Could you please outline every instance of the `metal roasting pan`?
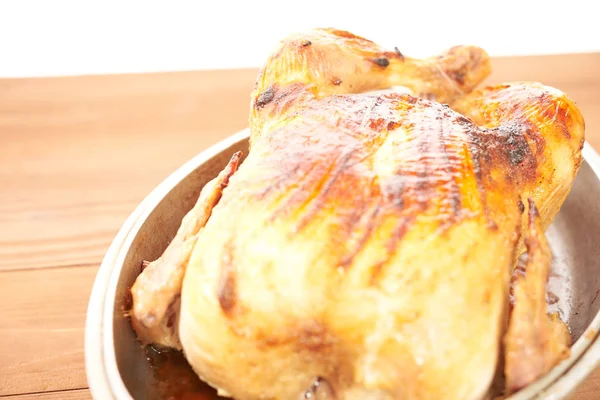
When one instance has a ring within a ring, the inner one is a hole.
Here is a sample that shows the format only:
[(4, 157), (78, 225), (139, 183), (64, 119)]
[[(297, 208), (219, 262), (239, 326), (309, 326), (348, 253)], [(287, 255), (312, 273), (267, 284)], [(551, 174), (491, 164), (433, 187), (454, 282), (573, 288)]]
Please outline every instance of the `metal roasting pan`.
[[(155, 389), (149, 382), (151, 373), (149, 363), (134, 334), (129, 321), (123, 314), (127, 290), (134, 282), (143, 260), (153, 260), (159, 256), (173, 237), (183, 217), (194, 204), (203, 185), (218, 174), (235, 151), (248, 152), (248, 129), (233, 135), (202, 152), (179, 168), (148, 195), (127, 219), (110, 246), (98, 271), (89, 302), (85, 333), (85, 358), (87, 378), (94, 400), (158, 399)], [(559, 312), (572, 331), (574, 343), (570, 358), (562, 362), (543, 378), (511, 397), (510, 400), (541, 399), (563, 399), (593, 371), (600, 361), (600, 250), (597, 241), (600, 236), (600, 156), (586, 143), (583, 150), (584, 160), (571, 192), (554, 222), (547, 232), (553, 254), (553, 261), (549, 289), (558, 300), (549, 310)]]

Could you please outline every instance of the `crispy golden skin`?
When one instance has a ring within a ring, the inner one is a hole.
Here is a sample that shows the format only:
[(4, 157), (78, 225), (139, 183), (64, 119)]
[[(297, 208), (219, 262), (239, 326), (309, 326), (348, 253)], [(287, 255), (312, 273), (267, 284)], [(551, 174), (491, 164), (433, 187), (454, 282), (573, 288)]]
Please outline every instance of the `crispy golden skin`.
[[(482, 49), (460, 46), (439, 57), (419, 61), (382, 50), (372, 42), (343, 31), (325, 29), (285, 39), (261, 71), (252, 97), (250, 114), (251, 148), (247, 158), (233, 176), (196, 240), (183, 281), (179, 335), (187, 359), (201, 378), (236, 399), (295, 399), (324, 387), (326, 395), (341, 399), (482, 399), (487, 393), (496, 370), (503, 335), (510, 273), (522, 245), (521, 230), (527, 221), (525, 201), (530, 197), (540, 210), (543, 227), (551, 222), (570, 188), (580, 164), (585, 129), (580, 111), (562, 92), (534, 83), (506, 84), (470, 93), (489, 73), (489, 59)], [(363, 92), (397, 85), (409, 87), (418, 97), (399, 94), (376, 95)]]

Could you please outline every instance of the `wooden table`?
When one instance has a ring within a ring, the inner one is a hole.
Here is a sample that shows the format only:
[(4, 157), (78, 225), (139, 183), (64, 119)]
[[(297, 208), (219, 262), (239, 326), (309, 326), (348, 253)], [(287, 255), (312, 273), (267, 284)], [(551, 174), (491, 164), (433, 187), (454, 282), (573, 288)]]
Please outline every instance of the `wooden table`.
[[(246, 126), (250, 90), (256, 75), (256, 70), (238, 70), (38, 79), (0, 80), (0, 397), (19, 399), (90, 399), (84, 368), (83, 336), (87, 302), (97, 269), (108, 246), (127, 216), (144, 197), (174, 169), (208, 146)], [(600, 150), (600, 54), (494, 59), (494, 73), (489, 82), (512, 80), (536, 80), (562, 89), (573, 97), (585, 114), (587, 140)], [(584, 400), (600, 398), (600, 373), (599, 369), (578, 390), (574, 398)]]

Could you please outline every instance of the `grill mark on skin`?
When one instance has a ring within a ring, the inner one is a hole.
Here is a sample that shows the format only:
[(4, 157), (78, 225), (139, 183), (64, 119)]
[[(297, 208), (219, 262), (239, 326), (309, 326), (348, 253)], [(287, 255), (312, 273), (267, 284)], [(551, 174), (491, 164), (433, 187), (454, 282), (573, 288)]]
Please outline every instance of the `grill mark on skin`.
[(399, 220), (392, 233), (386, 245), (386, 254), (385, 258), (375, 263), (371, 269), (371, 275), (369, 284), (372, 286), (376, 286), (379, 282), (385, 267), (396, 252), (396, 247), (408, 230), (410, 226), (414, 221), (416, 216), (415, 213), (411, 213), (406, 216), (400, 216)]
[(425, 123), (416, 125), (420, 127), (418, 134), (418, 142), (416, 147), (418, 151), (418, 161), (416, 162), (419, 167), (417, 171), (416, 195), (417, 199), (417, 203), (421, 211), (425, 211), (431, 198), (430, 181), (429, 177), (431, 174), (431, 166), (428, 157), (430, 143), (429, 132), (429, 124), (424, 122)]
[[(338, 238), (333, 240), (333, 243), (338, 243), (341, 249), (346, 247), (350, 241), (352, 234), (363, 219), (365, 213), (370, 204), (371, 195), (361, 196), (360, 195), (355, 197), (349, 207), (351, 211), (340, 216), (340, 223), (335, 225), (332, 232), (333, 238)], [(360, 251), (360, 247), (364, 246), (367, 238), (365, 238), (362, 244), (354, 246), (356, 254)], [(372, 191), (372, 187), (371, 182), (364, 184), (364, 185), (368, 190)], [(363, 186), (363, 182), (360, 179), (353, 187), (359, 187)], [(334, 197), (338, 197), (335, 194)], [(341, 251), (340, 254), (344, 254)]]
[[(383, 122), (369, 118), (379, 106), (389, 107), (389, 102), (380, 96), (373, 96), (364, 107), (358, 107), (353, 117), (342, 121), (336, 129), (341, 132), (347, 132), (350, 137), (352, 132), (362, 132), (360, 143), (370, 142), (368, 148), (372, 150), (361, 156), (354, 157), (351, 164), (348, 159), (346, 169), (365, 160), (373, 155), (385, 140), (387, 136), (386, 130), (395, 129), (399, 124), (391, 120), (394, 114), (390, 114), (390, 119)], [(311, 173), (303, 172), (292, 176), (289, 180), (298, 179), (302, 184), (294, 181), (295, 185), (294, 190), (290, 190), (287, 200), (283, 199), (276, 203), (280, 203), (269, 219), (271, 221), (290, 212), (290, 207), (295, 204), (302, 203), (294, 212), (299, 212), (310, 203), (312, 198), (321, 195), (320, 191), (324, 188), (328, 181), (328, 175), (336, 167), (334, 162), (324, 172), (323, 163), (327, 161), (324, 153), (318, 160), (301, 160), (305, 164), (309, 164)], [(287, 164), (301, 158), (296, 154), (290, 154), (284, 157), (278, 157), (270, 168), (278, 170), (282, 164)], [(354, 104), (355, 98), (328, 98), (317, 103), (327, 102), (340, 103), (342, 107), (347, 103)], [(265, 185), (269, 186), (257, 197), (264, 198), (270, 193), (276, 190), (282, 190), (272, 187), (275, 185)], [(272, 103), (277, 104), (278, 93)], [(287, 143), (281, 149), (285, 149), (291, 145)], [(276, 178), (276, 184), (280, 184), (280, 179)], [(309, 105), (310, 110), (317, 104)], [(302, 124), (298, 129), (304, 129)], [(310, 124), (305, 126), (310, 128)], [(353, 150), (353, 155), (357, 151)], [(285, 178), (281, 180), (285, 182)]]
[[(298, 164), (286, 172), (277, 174), (272, 184), (264, 185), (264, 189), (259, 192), (255, 195), (256, 199), (260, 200), (264, 200), (271, 192), (278, 192), (282, 190), (280, 186), (285, 186), (284, 184), (291, 180), (293, 180), (300, 168), (300, 164)], [(301, 183), (303, 179), (310, 175), (313, 168), (313, 164), (310, 164), (309, 168), (305, 171), (298, 178), (298, 183)]]
[(403, 210), (405, 202), (403, 196), (406, 189), (406, 182), (405, 175), (399, 170), (393, 175), (391, 183), (387, 183), (386, 185), (391, 187), (391, 194), (386, 187), (383, 196), (387, 197), (384, 199), (386, 203), (389, 203), (400, 212)]
[[(356, 256), (361, 252), (368, 240), (377, 224), (378, 218), (381, 212), (383, 195), (379, 190), (372, 190), (379, 183), (376, 177), (369, 182), (369, 186), (373, 192), (378, 193), (377, 198), (376, 202), (372, 207), (367, 218), (365, 230), (360, 238), (355, 244), (351, 252), (341, 259), (339, 266), (346, 268), (352, 264)], [(374, 136), (373, 143), (369, 146), (373, 149), (347, 167), (357, 164), (371, 157), (376, 153), (387, 138), (389, 133), (400, 126), (399, 122), (379, 118), (376, 120), (369, 120), (368, 126), (374, 131), (379, 133)], [(366, 204), (364, 202), (359, 214), (354, 216), (350, 219), (351, 225), (347, 230), (349, 238), (356, 225), (363, 219), (357, 217), (362, 214)], [(367, 114), (372, 113), (376, 108), (384, 103), (382, 97), (378, 97), (368, 111)], [(366, 124), (364, 119), (362, 124), (363, 128)]]
[[(368, 108), (361, 110), (356, 119), (361, 121), (359, 131), (363, 132), (362, 143), (366, 140), (371, 140), (369, 147), (370, 151), (362, 154), (355, 149), (348, 150), (340, 158), (335, 168), (330, 169), (331, 175), (319, 189), (317, 194), (310, 201), (309, 209), (301, 219), (296, 227), (295, 232), (302, 230), (327, 203), (328, 194), (332, 190), (337, 190), (336, 183), (342, 174), (345, 182), (354, 183), (354, 187), (360, 188), (368, 185), (360, 174), (351, 172), (351, 168), (373, 156), (386, 139), (390, 128), (395, 129), (398, 124), (381, 118), (370, 118), (374, 115), (379, 116), (378, 108), (390, 106), (383, 97), (377, 96)], [(340, 240), (344, 237), (348, 239), (361, 219), (360, 217), (368, 206), (369, 201), (355, 196), (356, 201), (348, 208), (353, 211), (339, 216), (341, 222), (338, 226), (341, 230), (335, 234)], [(343, 127), (351, 132), (355, 132), (356, 128)], [(345, 190), (341, 188), (342, 192), (340, 196), (346, 195)], [(346, 171), (350, 171), (345, 175), (343, 175)]]
[(231, 243), (228, 243), (224, 249), (225, 253), (221, 264), (221, 268), (217, 292), (217, 297), (220, 306), (223, 312), (226, 316), (231, 317), (238, 300), (237, 291), (237, 272), (233, 261), (233, 249)]
[[(450, 161), (450, 157), (448, 153), (445, 133), (446, 126), (441, 119), (440, 122), (440, 127), (438, 137), (444, 163), (443, 164), (443, 168), (451, 177), (451, 184), (449, 196), (451, 207), (453, 212), (450, 217), (450, 223), (456, 222), (459, 219), (461, 210), (461, 199), (459, 187), (457, 179), (458, 179), (458, 174), (452, 171), (453, 167)], [(447, 117), (444, 114), (443, 118)]]
[(364, 233), (360, 238), (353, 249), (351, 253), (345, 256), (340, 263), (341, 267), (345, 268), (351, 265), (355, 258), (360, 252), (363, 248), (371, 235), (376, 225), (378, 215), (380, 214), (381, 208), (381, 201), (378, 201), (370, 212), (368, 216)]
[(409, 226), (415, 219), (417, 213), (410, 213), (409, 215), (401, 217), (399, 222), (396, 226), (386, 246), (387, 247), (388, 255), (391, 256), (395, 252), (397, 243), (399, 242), (407, 231)]
[(348, 166), (348, 162), (352, 156), (352, 152), (348, 150), (339, 160), (336, 167), (334, 169), (330, 169), (326, 174), (330, 176), (326, 179), (325, 178), (323, 185), (317, 189), (317, 194), (308, 202), (310, 203), (309, 208), (301, 218), (296, 228), (297, 232), (303, 229), (306, 225), (323, 206), (324, 204), (324, 200), (335, 182)]
[[(538, 157), (543, 156), (545, 149), (546, 145), (546, 141), (544, 137), (541, 133), (539, 127), (534, 123), (526, 119), (520, 123), (523, 125), (522, 135), (526, 143), (528, 152), (532, 162), (534, 166), (528, 166), (534, 170), (528, 171), (530, 175), (535, 173), (537, 166)], [(531, 148), (529, 144), (531, 141), (535, 146), (535, 153)], [(536, 179), (536, 176), (528, 176), (532, 179)]]
[(467, 137), (467, 147), (469, 151), (476, 183), (476, 187), (482, 206), (484, 216), (490, 229), (495, 229), (496, 225), (490, 218), (486, 192), (483, 182), (483, 168), (481, 160), (481, 148), (482, 142), (481, 138), (482, 132), (466, 118), (460, 115), (455, 121), (466, 129), (465, 130)]
[(518, 201), (518, 205), (519, 211), (522, 215), (525, 210), (525, 207), (523, 202), (520, 198)]
[[(307, 202), (310, 201), (312, 192), (319, 191), (322, 187), (324, 183), (324, 178), (321, 178), (317, 183), (315, 188), (311, 190), (308, 186), (313, 182), (313, 175), (318, 173), (318, 169), (316, 169), (319, 163), (313, 163), (308, 171), (300, 179), (299, 183), (304, 183), (293, 191), (292, 190), (290, 195), (280, 201), (278, 208), (274, 211), (269, 219), (270, 222), (287, 213), (291, 210), (293, 205), (299, 203), (299, 210), (306, 205)], [(325, 177), (329, 174), (333, 167), (333, 164), (326, 168), (323, 176)]]
[(409, 216), (403, 215), (404, 209), (406, 202), (404, 198), (406, 194), (406, 176), (401, 170), (397, 170), (393, 177), (391, 193), (384, 193), (384, 196), (389, 197), (383, 201), (391, 204), (395, 209), (395, 214), (399, 220), (386, 244), (386, 253), (384, 258), (374, 263), (371, 269), (370, 285), (374, 286), (378, 284), (384, 266), (388, 262), (395, 252), (397, 244), (402, 238), (407, 231), (414, 218), (414, 210), (408, 210)]

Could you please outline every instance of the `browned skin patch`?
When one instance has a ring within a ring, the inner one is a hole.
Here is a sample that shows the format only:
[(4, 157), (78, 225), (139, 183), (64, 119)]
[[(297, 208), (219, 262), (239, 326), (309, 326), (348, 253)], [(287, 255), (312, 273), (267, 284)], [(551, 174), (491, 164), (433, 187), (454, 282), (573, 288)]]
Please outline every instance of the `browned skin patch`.
[[(483, 211), (489, 227), (492, 227), (496, 224), (490, 219), (489, 208), (487, 202), (486, 192), (484, 184), (484, 176), (481, 158), (481, 151), (482, 145), (480, 136), (474, 132), (469, 131), (470, 139), (467, 144), (469, 148), (470, 158), (474, 175), (476, 179), (476, 186), (480, 201), (483, 206)], [(466, 118), (464, 119), (459, 119), (460, 122), (465, 122), (470, 123)]]
[(380, 66), (385, 68), (386, 67), (390, 65), (389, 59), (388, 59), (384, 57), (377, 57), (379, 58), (374, 58), (370, 59), (371, 61)]
[(508, 164), (513, 168), (507, 168), (507, 172), (518, 170), (518, 174), (511, 173), (509, 179), (518, 179), (517, 183), (525, 182), (535, 180), (537, 165), (537, 160), (532, 153), (527, 140), (526, 134), (528, 130), (525, 124), (516, 122), (504, 125), (490, 131), (490, 135), (482, 135), (483, 140), (482, 145), (487, 149), (487, 153), (492, 159), (496, 159)]
[(221, 271), (217, 293), (217, 298), (224, 314), (230, 316), (237, 302), (237, 274), (234, 263), (233, 256), (233, 249), (230, 244), (226, 250), (223, 262), (221, 266)]
[(465, 72), (458, 70), (460, 71), (452, 71), (448, 72), (448, 76), (460, 85), (464, 85), (465, 81), (464, 82), (465, 76)]
[(292, 84), (278, 90), (274, 90), (274, 94), (268, 108), (262, 112), (268, 112), (271, 116), (282, 115), (287, 115), (288, 111), (292, 108), (295, 103), (302, 100), (302, 98), (306, 98), (309, 93), (306, 86), (302, 84)]
[(275, 89), (272, 85), (259, 95), (256, 101), (255, 106), (259, 109), (263, 107), (274, 99)]
[(321, 321), (313, 320), (305, 320), (301, 321), (295, 320), (287, 325), (285, 329), (273, 331), (267, 331), (255, 329), (244, 334), (247, 338), (252, 337), (258, 344), (260, 348), (265, 348), (287, 345), (292, 345), (295, 349), (295, 351), (300, 353), (305, 352), (317, 354), (324, 356), (331, 351), (336, 343), (336, 339)]
[(564, 107), (559, 107), (551, 96), (547, 94), (543, 94), (540, 98), (539, 108), (542, 110), (542, 116), (547, 119), (553, 121), (560, 129), (565, 138), (570, 139), (571, 137), (569, 130), (570, 130), (572, 123), (568, 115), (568, 109)]
[(300, 330), (293, 334), (298, 336), (294, 342), (299, 351), (307, 350), (312, 353), (319, 353), (324, 354), (329, 351), (335, 343), (335, 339), (329, 332), (327, 328), (323, 323), (315, 321), (309, 321), (302, 324)]
[(525, 119), (522, 123), (525, 128), (524, 134), (529, 141), (533, 143), (534, 147), (531, 151), (536, 158), (543, 157), (544, 152), (546, 147), (546, 140), (540, 130), (539, 126), (530, 121)]

